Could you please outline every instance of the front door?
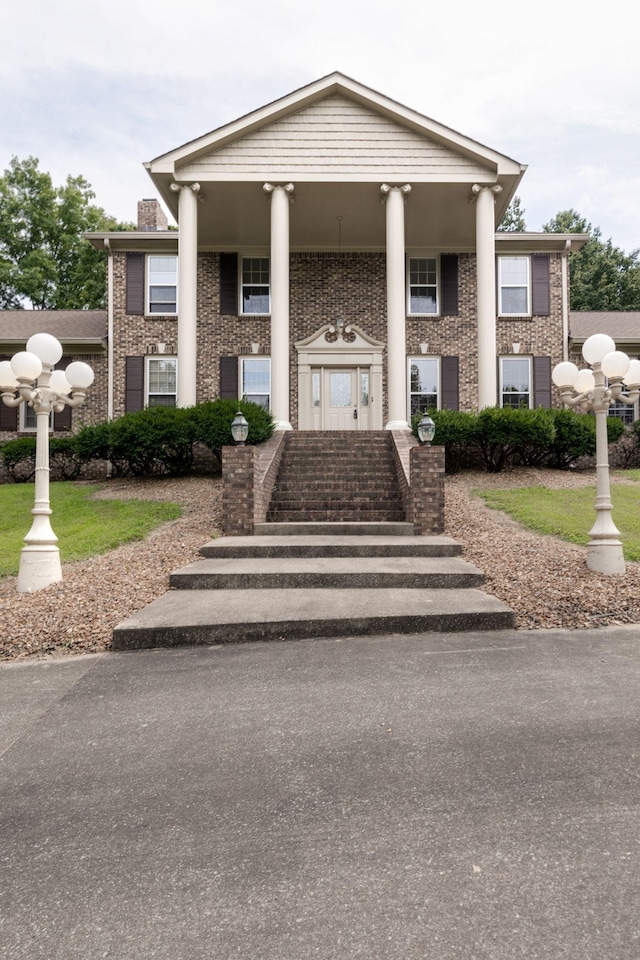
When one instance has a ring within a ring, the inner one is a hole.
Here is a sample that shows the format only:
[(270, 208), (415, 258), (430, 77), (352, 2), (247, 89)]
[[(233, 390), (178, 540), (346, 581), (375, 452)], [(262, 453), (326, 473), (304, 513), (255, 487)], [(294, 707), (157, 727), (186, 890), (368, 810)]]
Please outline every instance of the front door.
[(320, 371), (315, 371), (317, 384), (320, 388), (320, 398), (314, 388), (314, 402), (319, 400), (322, 413), (322, 424), (320, 429), (329, 430), (365, 430), (369, 428), (369, 369), (360, 367), (352, 368), (324, 368)]

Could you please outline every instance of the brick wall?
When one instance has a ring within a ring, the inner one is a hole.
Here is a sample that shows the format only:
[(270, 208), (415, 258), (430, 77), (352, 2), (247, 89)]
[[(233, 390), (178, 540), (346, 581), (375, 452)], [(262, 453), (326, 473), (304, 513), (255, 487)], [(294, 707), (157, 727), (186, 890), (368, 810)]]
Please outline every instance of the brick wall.
[(444, 533), (445, 484), (445, 448), (437, 446), (415, 445), (410, 451), (411, 518), (413, 522), (415, 535), (436, 535)]

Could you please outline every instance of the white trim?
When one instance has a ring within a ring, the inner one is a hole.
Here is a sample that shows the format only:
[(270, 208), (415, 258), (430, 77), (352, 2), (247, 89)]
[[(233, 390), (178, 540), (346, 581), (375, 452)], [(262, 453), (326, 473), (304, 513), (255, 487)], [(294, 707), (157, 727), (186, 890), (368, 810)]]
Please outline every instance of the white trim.
[[(144, 395), (144, 407), (149, 408), (149, 391), (150, 367), (152, 363), (161, 363), (172, 359), (175, 363), (175, 371), (176, 387), (175, 392), (160, 393), (156, 391), (152, 392), (154, 396), (173, 396), (175, 401), (173, 406), (177, 406), (177, 389), (178, 359), (176, 355), (154, 354), (145, 357)], [(158, 406), (163, 406), (166, 404), (155, 404)], [(165, 406), (172, 406), (170, 403)]]
[[(178, 254), (152, 253), (145, 254), (145, 316), (151, 317), (174, 316), (178, 316), (178, 293), (179, 271)], [(172, 310), (152, 312), (151, 307), (150, 289), (151, 285), (150, 273), (151, 274), (149, 263), (151, 258), (158, 259), (172, 259), (175, 263), (175, 284), (161, 284), (155, 283), (152, 285), (175, 289), (175, 298), (176, 308), (173, 312)]]
[[(441, 316), (441, 285), (440, 256), (432, 254), (430, 255), (410, 253), (406, 257), (406, 308), (407, 316), (412, 317), (437, 317)], [(434, 285), (411, 284), (411, 261), (415, 260), (431, 260), (435, 261), (435, 273), (436, 277), (435, 282), (435, 311), (431, 312), (415, 312), (411, 310), (411, 286), (425, 286), (429, 287)]]
[(436, 361), (437, 380), (436, 391), (436, 409), (441, 410), (442, 394), (441, 357), (438, 355), (428, 354), (426, 355), (417, 355), (407, 356), (407, 411), (409, 424), (411, 421), (412, 414), (411, 409), (411, 400), (413, 395), (420, 396), (425, 394), (414, 393), (411, 388), (411, 364), (415, 361)]
[[(501, 317), (532, 317), (531, 265), (531, 258), (527, 255), (498, 255), (498, 315)], [(505, 260), (521, 260), (527, 263), (527, 280), (526, 284), (527, 298), (527, 307), (525, 311), (509, 312), (503, 311), (503, 290), (508, 289), (522, 289), (523, 284), (505, 284), (502, 280), (502, 265)]]
[(532, 356), (516, 354), (518, 355), (501, 355), (499, 358), (499, 395), (498, 399), (500, 408), (504, 408), (503, 397), (503, 362), (508, 361), (521, 362), (526, 361), (528, 365), (528, 378), (529, 382), (528, 395), (528, 408), (532, 409), (534, 404), (533, 389), (533, 381)]
[(269, 384), (266, 393), (268, 397), (268, 404), (267, 409), (271, 411), (271, 399), (272, 395), (271, 382), (271, 357), (263, 355), (247, 354), (238, 357), (239, 364), (238, 375), (238, 387), (239, 399), (245, 399), (250, 402), (255, 402), (251, 397), (258, 396), (263, 396), (265, 393), (257, 393), (251, 394), (246, 392), (244, 388), (244, 365), (246, 361), (255, 362), (267, 362), (269, 373)]

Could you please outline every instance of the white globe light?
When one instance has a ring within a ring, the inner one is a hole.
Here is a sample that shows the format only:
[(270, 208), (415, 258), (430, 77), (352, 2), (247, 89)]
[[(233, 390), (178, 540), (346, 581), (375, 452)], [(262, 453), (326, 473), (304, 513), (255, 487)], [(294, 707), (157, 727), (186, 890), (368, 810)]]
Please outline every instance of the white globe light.
[(591, 392), (595, 387), (595, 379), (592, 371), (588, 369), (579, 370), (579, 373), (574, 384), (574, 388), (576, 392), (581, 394)]
[(59, 361), (63, 353), (63, 348), (59, 341), (51, 335), (46, 333), (39, 333), (32, 336), (27, 342), (26, 349), (37, 356), (43, 363), (53, 366)]
[(36, 380), (42, 372), (42, 362), (34, 353), (23, 351), (14, 355), (10, 362), (13, 373), (19, 379), (24, 379), (32, 381)]
[(594, 334), (587, 339), (583, 345), (582, 352), (585, 361), (591, 365), (601, 362), (606, 355), (616, 350), (616, 346), (614, 340), (609, 336), (605, 334)]
[(68, 395), (71, 391), (72, 388), (65, 375), (65, 371), (61, 370), (55, 370), (51, 375), (49, 385), (51, 391), (59, 395)]
[(18, 381), (16, 378), (11, 366), (11, 362), (9, 360), (0, 362), (0, 390), (5, 390), (10, 392), (15, 390), (18, 385)]
[(72, 386), (72, 388), (82, 390), (88, 388), (92, 383), (94, 379), (94, 373), (91, 367), (86, 363), (79, 361), (75, 361), (68, 366), (64, 372), (67, 380)]
[(629, 369), (623, 379), (623, 382), (630, 387), (636, 387), (640, 386), (640, 360), (634, 359), (630, 361)]
[(630, 359), (623, 351), (613, 351), (605, 356), (602, 361), (601, 368), (606, 377), (613, 379), (622, 379), (627, 372), (630, 364)]
[(579, 372), (578, 367), (573, 363), (569, 361), (565, 361), (556, 365), (552, 372), (552, 377), (554, 384), (558, 387), (573, 387)]

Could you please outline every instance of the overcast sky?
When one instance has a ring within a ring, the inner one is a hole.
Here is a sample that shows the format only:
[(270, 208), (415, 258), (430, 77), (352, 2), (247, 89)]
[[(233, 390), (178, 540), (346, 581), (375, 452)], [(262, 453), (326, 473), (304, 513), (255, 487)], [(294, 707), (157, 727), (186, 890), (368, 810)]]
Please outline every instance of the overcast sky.
[(632, 3), (613, 0), (596, 7), (581, 0), (539, 0), (532, 4), (450, 2), (358, 0), (206, 0), (107, 0), (13, 0), (2, 9), (3, 39), (0, 63), (0, 169), (5, 169), (12, 157), (36, 156), (58, 185), (70, 174), (82, 174), (94, 187), (97, 203), (121, 220), (135, 220), (137, 199), (155, 195), (142, 163), (336, 70), (528, 166), (520, 190), (528, 230), (537, 230), (559, 211), (573, 207), (627, 252), (640, 246), (640, 57)]

